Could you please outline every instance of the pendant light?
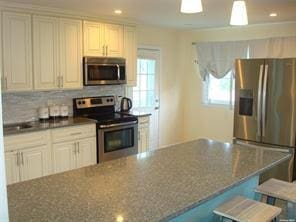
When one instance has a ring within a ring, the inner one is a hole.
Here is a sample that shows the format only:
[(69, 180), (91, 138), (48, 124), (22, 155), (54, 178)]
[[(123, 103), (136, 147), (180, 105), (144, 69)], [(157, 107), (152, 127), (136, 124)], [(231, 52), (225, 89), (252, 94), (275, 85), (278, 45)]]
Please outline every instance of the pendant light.
[(184, 13), (196, 13), (201, 12), (203, 11), (202, 4), (201, 0), (182, 0), (181, 5), (181, 12)]
[(247, 13), (246, 4), (244, 0), (234, 0), (233, 4), (231, 17), (230, 24), (233, 25), (239, 26), (240, 25), (247, 25), (248, 23), (248, 18)]

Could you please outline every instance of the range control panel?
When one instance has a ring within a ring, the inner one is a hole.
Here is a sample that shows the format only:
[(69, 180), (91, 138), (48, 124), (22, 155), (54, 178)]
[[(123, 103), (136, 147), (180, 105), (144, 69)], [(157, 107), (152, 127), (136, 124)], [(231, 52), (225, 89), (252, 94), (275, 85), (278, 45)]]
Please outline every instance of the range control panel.
[(95, 97), (83, 98), (75, 99), (75, 101), (77, 109), (91, 108), (94, 107), (113, 106), (115, 105), (115, 100), (114, 96), (104, 96), (102, 97)]

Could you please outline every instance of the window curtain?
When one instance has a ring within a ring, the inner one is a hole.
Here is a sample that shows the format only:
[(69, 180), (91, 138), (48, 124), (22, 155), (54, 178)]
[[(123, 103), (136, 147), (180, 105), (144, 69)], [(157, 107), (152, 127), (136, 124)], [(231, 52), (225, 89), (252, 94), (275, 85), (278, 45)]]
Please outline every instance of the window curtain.
[(199, 67), (199, 72), (203, 80), (206, 80), (208, 74), (210, 74), (219, 79), (224, 77), (228, 73), (234, 69), (234, 63), (235, 59), (240, 58), (296, 58), (296, 37), (278, 37), (276, 38), (260, 39), (244, 41), (220, 42), (212, 42), (196, 43), (195, 46), (196, 56), (195, 63), (198, 63)]
[(221, 79), (231, 71), (233, 70), (234, 66), (234, 62), (236, 58), (247, 58), (248, 52), (248, 41), (236, 41), (234, 42), (212, 42), (198, 43), (195, 45), (197, 53), (197, 60), (199, 67), (201, 77), (204, 81), (209, 73), (216, 78)]

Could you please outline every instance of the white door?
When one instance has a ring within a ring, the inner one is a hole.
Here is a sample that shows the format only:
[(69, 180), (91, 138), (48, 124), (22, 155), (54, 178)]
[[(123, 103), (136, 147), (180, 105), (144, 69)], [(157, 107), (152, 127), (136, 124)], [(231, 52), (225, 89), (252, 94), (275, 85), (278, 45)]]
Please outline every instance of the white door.
[(48, 168), (49, 160), (47, 150), (48, 149), (46, 145), (38, 147), (29, 149), (21, 150), (20, 153), (21, 165), (20, 169), (21, 175), (21, 181), (29, 180), (47, 175), (48, 175), (49, 171)]
[(67, 89), (82, 88), (82, 23), (80, 20), (66, 19), (60, 19), (60, 71), (62, 86), (60, 87)]
[(159, 84), (160, 62), (160, 50), (148, 49), (138, 49), (137, 68), (137, 86), (133, 88), (132, 99), (133, 97), (133, 105), (134, 109), (142, 110), (151, 113), (150, 120), (149, 145), (149, 149), (159, 149), (159, 109), (160, 105), (159, 96)]
[(123, 55), (123, 27), (122, 25), (106, 24), (105, 27), (105, 36), (106, 52), (105, 56), (114, 57), (122, 57)]
[(83, 24), (84, 42), (84, 56), (103, 56), (104, 54), (104, 28), (105, 25), (101, 23), (92, 22), (86, 21), (85, 20)]
[(96, 139), (94, 136), (93, 138), (83, 139), (84, 140), (79, 140), (78, 145), (78, 150), (76, 162), (77, 164), (77, 168), (91, 165), (96, 164)]
[(33, 16), (33, 38), (34, 60), (34, 88), (38, 90), (44, 90), (55, 89), (59, 88), (59, 78), (58, 80), (59, 72), (59, 57), (58, 59), (59, 51), (59, 22), (58, 18), (51, 17), (37, 16)]
[(32, 90), (32, 58), (31, 19), (31, 15), (27, 14), (14, 13), (10, 12), (3, 12), (3, 65), (4, 89), (8, 91), (19, 91)]
[(76, 151), (75, 142), (67, 142), (63, 143), (53, 144), (53, 156), (54, 168), (54, 172), (57, 173), (66, 171), (71, 170), (76, 168)]
[(6, 176), (6, 180), (7, 184), (10, 184), (15, 183), (20, 181), (20, 171), (19, 171), (17, 151), (9, 151), (5, 152), (5, 158)]

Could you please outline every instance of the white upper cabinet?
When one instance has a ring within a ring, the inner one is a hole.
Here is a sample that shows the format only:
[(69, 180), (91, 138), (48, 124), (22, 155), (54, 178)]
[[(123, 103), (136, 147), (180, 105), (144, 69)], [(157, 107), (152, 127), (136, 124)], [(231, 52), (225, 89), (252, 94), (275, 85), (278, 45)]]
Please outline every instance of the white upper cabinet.
[(94, 22), (84, 21), (84, 56), (100, 56), (119, 57), (123, 57), (123, 25), (108, 24), (98, 23)]
[(59, 88), (59, 26), (59, 22), (58, 18), (51, 17), (33, 16), (33, 38), (34, 60), (34, 85), (35, 89), (40, 90), (55, 89)]
[(31, 24), (31, 15), (27, 14), (16, 13), (8, 12), (3, 12), (3, 22), (2, 26), (3, 42), (3, 76), (4, 90), (9, 91), (21, 91), (32, 90), (32, 40), (31, 31), (32, 33)]
[(106, 52), (105, 56), (116, 57), (122, 57), (123, 55), (123, 27), (122, 25), (106, 24), (105, 27), (105, 54)]
[(137, 62), (137, 44), (136, 31), (136, 27), (126, 26), (124, 28), (124, 56), (126, 59), (126, 66), (127, 84), (130, 86), (136, 86), (137, 84), (137, 72), (136, 68)]
[(61, 19), (53, 17), (35, 16), (33, 18), (33, 27), (34, 65), (34, 85), (36, 90), (67, 89), (75, 89), (82, 88), (82, 23), (80, 20), (66, 19)]
[(60, 19), (60, 65), (61, 87), (65, 89), (82, 88), (82, 23), (80, 20), (66, 19)]
[(104, 33), (104, 24), (100, 23), (84, 21), (84, 27), (83, 25), (84, 33), (84, 55), (87, 56), (103, 56), (105, 52)]

